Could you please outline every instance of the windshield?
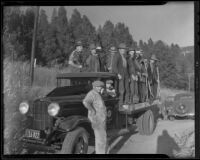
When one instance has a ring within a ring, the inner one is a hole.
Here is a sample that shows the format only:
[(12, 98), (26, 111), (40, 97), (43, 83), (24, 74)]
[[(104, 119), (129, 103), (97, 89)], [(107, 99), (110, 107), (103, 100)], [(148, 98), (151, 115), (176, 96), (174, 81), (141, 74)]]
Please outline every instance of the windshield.
[(64, 78), (61, 78), (57, 79), (57, 87), (73, 86), (86, 85), (91, 85), (92, 84), (92, 80), (91, 79), (87, 79), (81, 78), (83, 79), (77, 78), (72, 78), (68, 79)]

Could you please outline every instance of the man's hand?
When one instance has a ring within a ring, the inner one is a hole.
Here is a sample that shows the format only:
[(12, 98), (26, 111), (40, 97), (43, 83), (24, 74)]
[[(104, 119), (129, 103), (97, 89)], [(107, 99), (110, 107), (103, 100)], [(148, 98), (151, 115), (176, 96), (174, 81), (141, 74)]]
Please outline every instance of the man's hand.
[(82, 65), (79, 65), (80, 70), (82, 67)]
[(121, 79), (122, 79), (122, 77), (119, 73), (118, 75), (118, 78)]
[(136, 80), (136, 77), (133, 75), (131, 76), (133, 80)]

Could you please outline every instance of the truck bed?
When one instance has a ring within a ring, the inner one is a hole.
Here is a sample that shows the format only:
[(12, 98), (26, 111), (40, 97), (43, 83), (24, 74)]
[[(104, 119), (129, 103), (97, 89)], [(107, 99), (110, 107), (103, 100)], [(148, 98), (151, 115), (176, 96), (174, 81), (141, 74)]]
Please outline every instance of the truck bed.
[(123, 114), (133, 114), (140, 111), (147, 109), (154, 105), (160, 105), (161, 103), (161, 101), (157, 99), (151, 102), (146, 102), (134, 104), (124, 105), (121, 107), (120, 106), (119, 112)]

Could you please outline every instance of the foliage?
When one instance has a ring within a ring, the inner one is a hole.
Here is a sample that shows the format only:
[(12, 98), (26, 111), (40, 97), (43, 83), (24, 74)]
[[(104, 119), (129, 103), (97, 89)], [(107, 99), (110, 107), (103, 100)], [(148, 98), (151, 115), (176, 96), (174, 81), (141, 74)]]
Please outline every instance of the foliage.
[[(84, 59), (89, 55), (89, 44), (92, 43), (102, 45), (103, 51), (99, 53), (105, 63), (105, 57), (111, 45), (115, 45), (116, 46), (123, 42), (129, 47), (132, 47), (144, 50), (144, 58), (149, 58), (153, 53), (160, 59), (159, 63), (161, 84), (167, 87), (179, 88), (184, 89), (188, 89), (188, 73), (194, 72), (194, 55), (192, 47), (181, 48), (176, 44), (167, 45), (162, 41), (153, 41), (150, 37), (147, 43), (141, 40), (137, 43), (133, 38), (129, 31), (129, 28), (123, 23), (119, 22), (114, 25), (109, 19), (104, 24), (96, 29), (85, 14), (83, 17), (77, 9), (74, 10), (70, 18), (68, 20), (66, 8), (62, 6), (54, 10), (51, 17), (51, 21), (49, 23), (45, 10), (41, 9), (39, 18), (37, 36), (36, 55), (38, 65), (51, 67), (55, 66), (62, 67), (67, 67), (69, 56), (74, 49), (75, 41), (82, 40), (84, 47)], [(30, 7), (23, 12), (19, 7), (6, 7), (4, 10), (4, 28), (3, 26), (4, 57), (10, 57), (13, 61), (17, 60), (30, 61), (32, 38), (32, 34), (34, 23), (34, 7)], [(191, 82), (192, 90), (193, 86), (194, 77)], [(184, 56), (183, 52), (190, 52)]]

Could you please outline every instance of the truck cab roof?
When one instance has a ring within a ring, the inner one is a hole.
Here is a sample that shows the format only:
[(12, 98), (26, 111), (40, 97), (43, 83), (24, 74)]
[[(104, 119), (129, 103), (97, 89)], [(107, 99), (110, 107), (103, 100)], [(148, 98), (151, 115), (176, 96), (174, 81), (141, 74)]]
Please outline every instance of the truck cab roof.
[(117, 76), (116, 74), (107, 72), (80, 72), (78, 73), (65, 73), (57, 74), (57, 79), (73, 78), (116, 78)]

